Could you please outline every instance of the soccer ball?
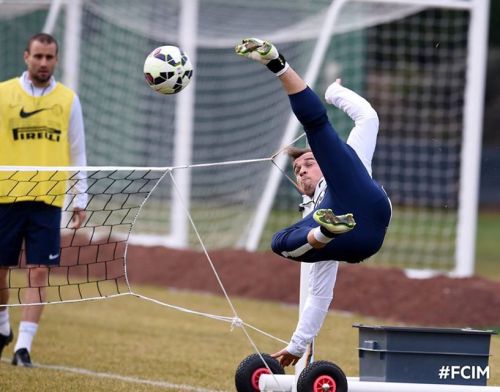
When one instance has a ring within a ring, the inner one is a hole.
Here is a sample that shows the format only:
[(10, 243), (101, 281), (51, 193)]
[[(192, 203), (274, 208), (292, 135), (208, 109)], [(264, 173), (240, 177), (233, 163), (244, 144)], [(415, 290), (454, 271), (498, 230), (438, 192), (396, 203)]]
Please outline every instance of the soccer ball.
[(144, 76), (149, 86), (154, 90), (162, 94), (176, 94), (185, 88), (189, 83), (193, 73), (193, 67), (187, 55), (176, 46), (162, 46), (153, 50), (147, 57), (144, 64)]

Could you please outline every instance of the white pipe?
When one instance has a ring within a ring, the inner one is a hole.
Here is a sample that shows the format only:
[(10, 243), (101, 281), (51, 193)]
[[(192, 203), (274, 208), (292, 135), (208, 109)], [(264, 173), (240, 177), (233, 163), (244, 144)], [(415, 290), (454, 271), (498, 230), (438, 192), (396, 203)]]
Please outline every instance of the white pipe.
[(135, 234), (132, 232), (129, 237), (128, 243), (132, 245), (138, 245), (148, 247), (158, 246), (169, 247), (173, 247), (175, 243), (174, 239), (171, 238), (171, 236), (158, 235), (148, 234)]
[(460, 179), (458, 222), (456, 242), (455, 265), (454, 275), (461, 277), (471, 276), (474, 272), (475, 252), (475, 247), (479, 185), (484, 102), (484, 92), (486, 76), (486, 65), (488, 30), (489, 2), (484, 0), (473, 0), (474, 6), (471, 10), (468, 40), (468, 51), (464, 111), (464, 124), (462, 142)]
[(291, 375), (275, 375), (263, 374), (259, 379), (259, 388), (261, 392), (296, 392), (296, 381), (295, 376)]
[(473, 386), (467, 385), (432, 384), (403, 383), (383, 382), (377, 382), (361, 381), (357, 378), (347, 378), (348, 382), (348, 388), (349, 392), (500, 392), (500, 387)]
[(62, 0), (52, 0), (50, 6), (49, 10), (42, 32), (49, 34), (53, 34), (54, 29), (59, 15), (62, 3)]
[(457, 9), (471, 9), (473, 6), (471, 1), (467, 0), (353, 0), (360, 2), (382, 3), (410, 5), (420, 6), (424, 6), (440, 8)]
[[(490, 386), (453, 385), (451, 384), (428, 384), (406, 383), (382, 382), (361, 381), (356, 377), (347, 377), (349, 392), (500, 392), (500, 387)], [(259, 380), (259, 388), (261, 392), (296, 392), (296, 378), (292, 375), (273, 375), (263, 374)]]
[(82, 0), (71, 0), (66, 5), (66, 11), (64, 49), (64, 62), (63, 60), (64, 72), (63, 83), (67, 86), (75, 91), (78, 91), (79, 73), (80, 48), (81, 36), (82, 10)]
[[(281, 171), (277, 170), (272, 170), (269, 176), (262, 196), (259, 201), (249, 234), (244, 248), (249, 251), (255, 251), (258, 247), (259, 242), (276, 194), (282, 175)], [(331, 2), (317, 42), (312, 55), (310, 64), (306, 73), (304, 79), (309, 86), (313, 86), (318, 76), (320, 67), (322, 63), (330, 42), (335, 22), (341, 9), (347, 0), (336, 0)], [(299, 124), (293, 112), (290, 117), (283, 137), (281, 142), (281, 146), (287, 146), (292, 142), (296, 133)], [(287, 158), (285, 154), (280, 154), (275, 161), (276, 166), (283, 170), (287, 163)]]
[[(180, 2), (181, 10), (180, 17), (179, 46), (189, 57), (195, 70), (188, 87), (177, 95), (175, 118), (174, 157), (174, 166), (190, 165), (192, 158), (194, 119), (194, 112), (196, 77), (196, 48), (198, 17), (198, 0), (184, 0)], [(172, 240), (172, 246), (179, 248), (185, 248), (188, 244), (189, 221), (185, 211), (190, 209), (191, 179), (191, 168), (175, 170), (173, 174), (180, 196), (177, 193), (176, 189), (172, 186), (172, 195), (170, 236)]]

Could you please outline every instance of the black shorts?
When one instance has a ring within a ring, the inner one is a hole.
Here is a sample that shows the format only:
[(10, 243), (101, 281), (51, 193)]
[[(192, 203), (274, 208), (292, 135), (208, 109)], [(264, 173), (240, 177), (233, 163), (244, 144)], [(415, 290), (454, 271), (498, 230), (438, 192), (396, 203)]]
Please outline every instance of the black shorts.
[(18, 265), (21, 248), (23, 240), (25, 241), (26, 255), (27, 264), (40, 265), (58, 265), (60, 258), (60, 238), (61, 208), (48, 205), (42, 202), (37, 202), (28, 201), (5, 204), (0, 204), (0, 266), (14, 266)]

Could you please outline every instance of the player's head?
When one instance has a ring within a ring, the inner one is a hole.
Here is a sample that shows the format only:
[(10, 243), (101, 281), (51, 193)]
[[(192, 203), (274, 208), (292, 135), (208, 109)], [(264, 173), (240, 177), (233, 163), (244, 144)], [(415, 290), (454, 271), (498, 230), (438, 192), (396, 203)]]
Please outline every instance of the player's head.
[(310, 148), (302, 148), (290, 147), (286, 150), (288, 155), (292, 160), (293, 170), (296, 177), (299, 190), (304, 194), (312, 197), (314, 193), (317, 184), (323, 176), (320, 168)]
[(24, 54), (24, 58), (27, 68), (29, 77), (35, 86), (42, 87), (48, 85), (58, 61), (58, 44), (55, 38), (48, 34), (43, 33), (39, 33), (30, 38), (27, 44)]

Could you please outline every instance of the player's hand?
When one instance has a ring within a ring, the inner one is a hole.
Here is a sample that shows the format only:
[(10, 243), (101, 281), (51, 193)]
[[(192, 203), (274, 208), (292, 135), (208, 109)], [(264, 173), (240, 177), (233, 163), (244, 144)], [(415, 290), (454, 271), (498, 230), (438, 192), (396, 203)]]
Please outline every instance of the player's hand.
[(281, 365), (281, 366), (285, 367), (291, 365), (295, 365), (298, 361), (301, 358), (290, 353), (285, 349), (283, 349), (279, 351), (270, 356), (278, 360)]
[(76, 229), (80, 228), (85, 220), (86, 215), (85, 211), (79, 208), (75, 208), (73, 212), (73, 213), (70, 224), (70, 228)]
[(241, 44), (240, 44), (235, 47), (235, 51), (238, 55), (252, 59), (266, 65), (272, 60), (276, 59), (280, 56), (275, 46), (269, 42), (256, 38), (248, 38), (242, 40)]

